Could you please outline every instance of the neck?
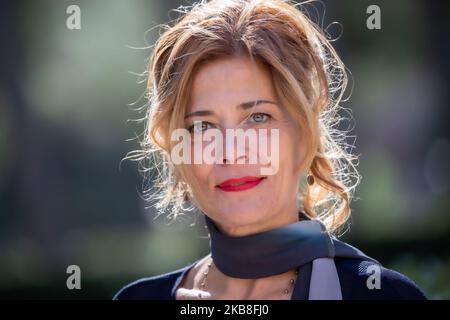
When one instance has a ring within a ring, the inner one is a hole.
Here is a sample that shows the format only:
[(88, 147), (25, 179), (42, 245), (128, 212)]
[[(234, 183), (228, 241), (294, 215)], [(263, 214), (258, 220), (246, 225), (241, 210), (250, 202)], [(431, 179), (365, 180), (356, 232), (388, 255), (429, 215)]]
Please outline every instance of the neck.
[(260, 221), (254, 224), (233, 226), (234, 225), (226, 225), (225, 223), (215, 222), (216, 225), (220, 232), (228, 236), (234, 237), (238, 237), (250, 235), (259, 233), (267, 231), (274, 229), (299, 221), (299, 209), (296, 207), (292, 207), (294, 208), (281, 210), (278, 214), (274, 214), (272, 219), (268, 219), (264, 221)]
[[(246, 279), (230, 277), (224, 274), (213, 264), (208, 275), (207, 282), (215, 285), (206, 288), (211, 298), (216, 299), (244, 300), (273, 299), (290, 299), (292, 291), (291, 289), (286, 295), (285, 290), (291, 286), (289, 281), (296, 278), (296, 269), (293, 269), (281, 274), (255, 279)], [(208, 261), (212, 261), (210, 257)]]
[(263, 232), (239, 237), (233, 237), (223, 233), (212, 219), (205, 215), (205, 221), (209, 230), (211, 254), (215, 264), (221, 272), (230, 277), (252, 279), (266, 277), (287, 272), (292, 269), (310, 261), (317, 255), (332, 255), (330, 244), (331, 240), (323, 225), (316, 221), (310, 220), (299, 211), (295, 222)]

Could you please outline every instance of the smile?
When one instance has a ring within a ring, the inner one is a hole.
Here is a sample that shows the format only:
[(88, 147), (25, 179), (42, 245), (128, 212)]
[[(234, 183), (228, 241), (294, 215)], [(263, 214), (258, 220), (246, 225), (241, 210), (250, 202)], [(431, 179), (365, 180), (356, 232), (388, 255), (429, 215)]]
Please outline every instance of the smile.
[(223, 182), (216, 186), (217, 187), (223, 191), (230, 192), (234, 192), (247, 190), (255, 187), (261, 183), (266, 177), (257, 177), (247, 176), (241, 178), (235, 179), (231, 179), (223, 181)]

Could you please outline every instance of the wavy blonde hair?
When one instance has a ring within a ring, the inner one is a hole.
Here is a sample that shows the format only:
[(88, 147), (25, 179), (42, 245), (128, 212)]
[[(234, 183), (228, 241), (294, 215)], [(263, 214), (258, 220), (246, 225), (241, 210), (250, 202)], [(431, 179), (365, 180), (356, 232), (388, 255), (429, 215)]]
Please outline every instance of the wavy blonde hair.
[(348, 110), (340, 106), (347, 83), (347, 73), (343, 63), (320, 27), (309, 19), (303, 5), (283, 0), (221, 0), (216, 1), (201, 1), (191, 6), (177, 9), (183, 15), (174, 21), (172, 26), (164, 25), (164, 31), (155, 44), (146, 73), (147, 83), (146, 125), (139, 149), (128, 153), (125, 159), (139, 161), (144, 174), (144, 180), (153, 186), (143, 184), (145, 201), (156, 200), (155, 206), (159, 214), (169, 211), (168, 218), (174, 219), (196, 206), (186, 170), (171, 163), (169, 155), (172, 147), (170, 131), (184, 126), (183, 120), (194, 73), (202, 63), (208, 60), (224, 57), (246, 56), (264, 63), (271, 71), (275, 91), (282, 104), (299, 124), (307, 144), (303, 165), (315, 179), (312, 185), (299, 181), (298, 200), (304, 212), (311, 218), (320, 219), (332, 233), (345, 224), (350, 215), (350, 203), (353, 192), (360, 179), (356, 166), (357, 158), (346, 150), (353, 145), (346, 144), (347, 132), (337, 128), (343, 118), (339, 112)]

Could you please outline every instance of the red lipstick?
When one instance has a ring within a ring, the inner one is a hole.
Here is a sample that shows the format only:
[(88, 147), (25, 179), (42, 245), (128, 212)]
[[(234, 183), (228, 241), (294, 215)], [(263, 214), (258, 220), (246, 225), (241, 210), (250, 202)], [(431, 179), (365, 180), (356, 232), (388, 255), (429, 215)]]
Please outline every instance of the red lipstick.
[(217, 187), (224, 191), (229, 192), (233, 192), (247, 190), (257, 186), (257, 185), (261, 183), (261, 181), (266, 178), (264, 177), (245, 176), (240, 178), (226, 180), (220, 183)]

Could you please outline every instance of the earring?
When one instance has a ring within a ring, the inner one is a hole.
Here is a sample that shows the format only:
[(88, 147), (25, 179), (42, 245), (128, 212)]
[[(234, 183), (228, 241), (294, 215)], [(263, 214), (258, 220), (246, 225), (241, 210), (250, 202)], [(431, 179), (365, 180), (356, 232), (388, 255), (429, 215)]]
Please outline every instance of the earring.
[(310, 184), (310, 186), (314, 184), (315, 180), (313, 175), (312, 174), (308, 174), (307, 177), (307, 182), (309, 186)]

